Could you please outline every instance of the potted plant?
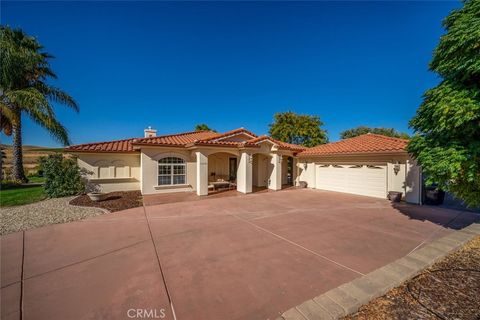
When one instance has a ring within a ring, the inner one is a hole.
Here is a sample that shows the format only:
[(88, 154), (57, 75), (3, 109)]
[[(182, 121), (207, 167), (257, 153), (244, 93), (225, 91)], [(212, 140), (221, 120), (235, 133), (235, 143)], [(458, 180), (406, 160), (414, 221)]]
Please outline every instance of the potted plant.
[(439, 189), (437, 185), (433, 184), (429, 186), (425, 186), (424, 191), (424, 203), (428, 205), (439, 205), (443, 204), (445, 195), (445, 193), (443, 190)]
[(87, 193), (87, 194), (92, 201), (102, 201), (106, 199), (107, 195), (107, 193), (101, 192), (89, 192), (91, 193)]
[(402, 197), (402, 192), (393, 191), (389, 191), (388, 194), (388, 199), (393, 202), (400, 202)]

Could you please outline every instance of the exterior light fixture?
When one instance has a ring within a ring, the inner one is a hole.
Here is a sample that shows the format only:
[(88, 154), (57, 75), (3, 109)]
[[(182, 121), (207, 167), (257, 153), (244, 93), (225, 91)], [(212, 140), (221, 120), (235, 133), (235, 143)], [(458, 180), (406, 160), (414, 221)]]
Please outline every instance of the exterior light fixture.
[(400, 170), (400, 163), (399, 165), (398, 161), (394, 164), (393, 169), (396, 176)]

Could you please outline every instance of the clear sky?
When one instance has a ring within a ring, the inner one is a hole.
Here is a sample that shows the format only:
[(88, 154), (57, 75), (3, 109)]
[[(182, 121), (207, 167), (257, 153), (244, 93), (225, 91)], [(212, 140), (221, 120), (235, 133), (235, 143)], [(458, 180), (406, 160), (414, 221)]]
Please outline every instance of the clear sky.
[[(392, 127), (409, 133), (408, 122), (421, 102), (422, 92), (438, 83), (438, 78), (428, 70), (428, 62), (443, 30), (441, 21), (453, 9), (461, 6), (460, 1), (448, 2), (243, 2), (15, 2), (1, 1), (1, 23), (20, 28), (35, 36), (55, 58), (51, 63), (60, 78), (53, 83), (68, 92), (79, 102), (81, 110), (78, 115), (62, 106), (56, 108), (58, 117), (68, 129), (74, 144), (142, 136), (144, 127), (151, 125), (161, 133), (191, 131), (196, 123), (205, 123), (219, 131), (245, 127), (259, 134), (267, 133), (274, 113), (287, 110), (320, 116), (332, 141), (339, 139), (339, 131), (360, 125)], [(58, 146), (43, 129), (25, 119), (24, 124), (24, 144)], [(2, 135), (2, 143), (11, 141)]]

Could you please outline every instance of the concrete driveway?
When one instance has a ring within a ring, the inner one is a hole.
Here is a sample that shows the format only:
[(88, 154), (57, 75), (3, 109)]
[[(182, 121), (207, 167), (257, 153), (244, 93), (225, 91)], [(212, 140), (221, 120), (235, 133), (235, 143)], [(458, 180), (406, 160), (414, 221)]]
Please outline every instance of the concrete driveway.
[(395, 260), (431, 241), (478, 220), (478, 214), (432, 207), (401, 204), (394, 207), (386, 200), (315, 190), (287, 190), (276, 192), (143, 207), (67, 224), (50, 226), (2, 237), (1, 270), (1, 319), (81, 319), (173, 319), (172, 308), (177, 319), (273, 319), (289, 308)]

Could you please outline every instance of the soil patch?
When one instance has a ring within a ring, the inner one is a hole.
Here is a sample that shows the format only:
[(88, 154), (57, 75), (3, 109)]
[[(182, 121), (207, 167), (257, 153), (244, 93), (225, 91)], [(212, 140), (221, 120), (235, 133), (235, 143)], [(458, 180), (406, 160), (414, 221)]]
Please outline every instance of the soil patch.
[(79, 206), (92, 207), (96, 207), (105, 209), (111, 212), (114, 212), (132, 208), (142, 206), (142, 196), (140, 191), (126, 191), (122, 192), (114, 192), (108, 193), (106, 200), (96, 202), (91, 200), (87, 195), (82, 195), (77, 197), (70, 201), (71, 205)]
[(363, 319), (465, 319), (480, 320), (480, 237), (476, 237), (461, 249), (449, 255), (407, 282), (398, 287), (393, 289), (383, 296), (376, 299), (359, 309), (357, 313), (344, 318), (344, 320)]

